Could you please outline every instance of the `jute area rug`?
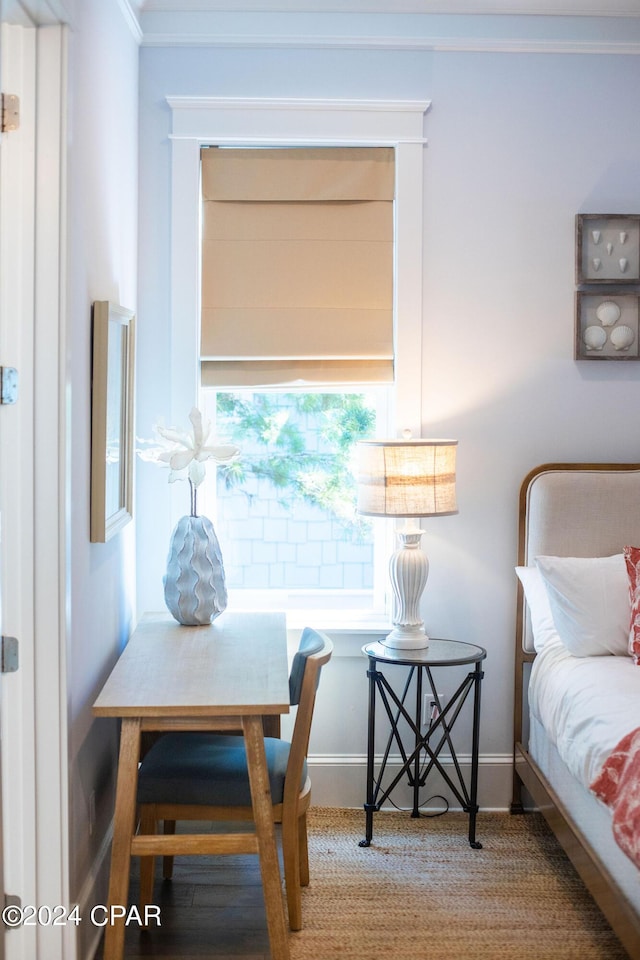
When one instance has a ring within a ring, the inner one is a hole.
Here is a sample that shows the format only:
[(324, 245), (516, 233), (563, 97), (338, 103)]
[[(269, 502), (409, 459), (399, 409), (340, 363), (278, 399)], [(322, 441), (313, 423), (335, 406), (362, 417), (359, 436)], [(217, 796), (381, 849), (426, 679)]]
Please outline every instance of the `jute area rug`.
[(467, 841), (467, 816), (453, 812), (436, 818), (412, 819), (408, 813), (382, 811), (374, 816), (374, 840), (368, 849), (357, 846), (365, 831), (363, 811), (314, 808), (309, 814), (310, 886), (303, 891), (303, 930), (291, 936), (291, 960), (508, 960), (625, 960), (629, 959), (540, 815), (478, 814), (477, 836), (484, 848), (473, 851)]

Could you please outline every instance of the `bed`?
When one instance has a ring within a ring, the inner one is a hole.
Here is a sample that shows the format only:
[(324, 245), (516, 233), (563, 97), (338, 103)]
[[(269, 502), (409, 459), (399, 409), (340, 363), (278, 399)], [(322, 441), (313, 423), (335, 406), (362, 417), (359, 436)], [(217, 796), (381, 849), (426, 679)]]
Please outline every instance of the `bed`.
[[(616, 747), (625, 737), (638, 748), (636, 769), (640, 772), (640, 737), (631, 740), (634, 731), (640, 730), (640, 662), (635, 662), (629, 647), (629, 624), (634, 594), (629, 592), (629, 578), (622, 581), (620, 563), (630, 577), (629, 545), (640, 547), (640, 464), (544, 464), (529, 473), (520, 491), (514, 727), (514, 789), (511, 813), (522, 813), (531, 806), (539, 808), (630, 956), (640, 959), (640, 833), (635, 833), (636, 857), (621, 845), (618, 811), (602, 784), (618, 777)], [(640, 819), (640, 779), (630, 786), (638, 803), (636, 818)], [(592, 622), (581, 621), (583, 600)], [(580, 583), (578, 601), (570, 594)]]

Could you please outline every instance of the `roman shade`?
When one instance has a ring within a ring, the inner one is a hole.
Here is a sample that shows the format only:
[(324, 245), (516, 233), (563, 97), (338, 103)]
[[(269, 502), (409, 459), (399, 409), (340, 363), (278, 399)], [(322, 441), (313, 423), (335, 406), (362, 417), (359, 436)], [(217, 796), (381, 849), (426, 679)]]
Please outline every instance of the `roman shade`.
[(394, 152), (392, 148), (332, 148), (232, 149), (202, 148), (202, 279), (201, 372), (203, 386), (249, 386), (300, 383), (356, 383), (389, 382), (393, 380), (393, 230)]

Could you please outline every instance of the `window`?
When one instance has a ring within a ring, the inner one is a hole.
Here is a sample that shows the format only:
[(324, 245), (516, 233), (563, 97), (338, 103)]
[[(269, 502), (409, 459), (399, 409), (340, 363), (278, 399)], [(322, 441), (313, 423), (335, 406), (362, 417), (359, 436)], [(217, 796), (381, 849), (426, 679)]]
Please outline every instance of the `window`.
[[(221, 147), (293, 147), (297, 146), (392, 147), (395, 161), (394, 248), (394, 277), (393, 328), (395, 379), (393, 388), (378, 388), (389, 395), (387, 423), (380, 428), (383, 434), (394, 435), (406, 427), (420, 434), (422, 227), (423, 123), (428, 103), (383, 101), (228, 100), (223, 98), (172, 98), (167, 98), (172, 111), (172, 376), (172, 413), (177, 419), (198, 395), (201, 369), (194, 362), (199, 353), (200, 310), (199, 285), (194, 286), (194, 263), (199, 262), (200, 213), (200, 145), (213, 143)], [(217, 388), (227, 391), (247, 383), (234, 375), (230, 382), (218, 383)], [(203, 394), (209, 403), (208, 377), (202, 365)], [(325, 382), (301, 388), (313, 392), (327, 389)], [(340, 380), (330, 383), (329, 390), (341, 389)], [(383, 549), (383, 581), (388, 551)], [(379, 598), (381, 591), (377, 585), (373, 593)], [(289, 380), (285, 390), (292, 393)], [(336, 366), (345, 362), (334, 358)]]
[[(357, 515), (355, 483), (351, 466), (357, 440), (373, 437), (388, 421), (376, 408), (387, 399), (393, 379), (393, 233), (394, 151), (389, 148), (335, 148), (202, 149), (202, 265), (201, 376), (209, 412), (219, 435), (238, 444), (242, 454), (235, 464), (218, 469), (216, 525), (224, 547), (229, 590), (277, 592), (279, 602), (291, 607), (316, 595), (341, 607), (348, 601), (370, 611), (374, 594), (374, 525)], [(223, 389), (245, 382), (247, 389)], [(374, 391), (377, 381), (389, 385)]]
[(216, 433), (237, 442), (242, 452), (238, 463), (218, 468), (216, 479), (212, 475), (205, 491), (204, 511), (216, 517), (216, 527), (224, 550), (227, 585), (236, 607), (253, 604), (259, 592), (261, 606), (350, 608), (367, 611), (384, 610), (384, 591), (379, 588), (386, 574), (385, 550), (380, 541), (385, 532), (380, 525), (358, 515), (355, 508), (356, 493), (351, 464), (356, 440), (376, 436), (387, 422), (389, 387), (352, 390), (344, 388), (309, 390), (203, 390), (205, 413), (216, 425)]

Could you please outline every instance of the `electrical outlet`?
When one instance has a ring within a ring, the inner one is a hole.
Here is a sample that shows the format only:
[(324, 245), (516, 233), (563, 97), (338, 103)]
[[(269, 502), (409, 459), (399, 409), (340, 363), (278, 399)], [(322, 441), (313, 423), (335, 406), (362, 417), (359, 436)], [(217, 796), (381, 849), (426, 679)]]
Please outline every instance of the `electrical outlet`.
[[(446, 705), (446, 696), (437, 692), (437, 701), (432, 693), (425, 693), (423, 697), (422, 722), (422, 727), (427, 727), (438, 718), (440, 712), (444, 710)], [(439, 701), (440, 708), (437, 706)]]

